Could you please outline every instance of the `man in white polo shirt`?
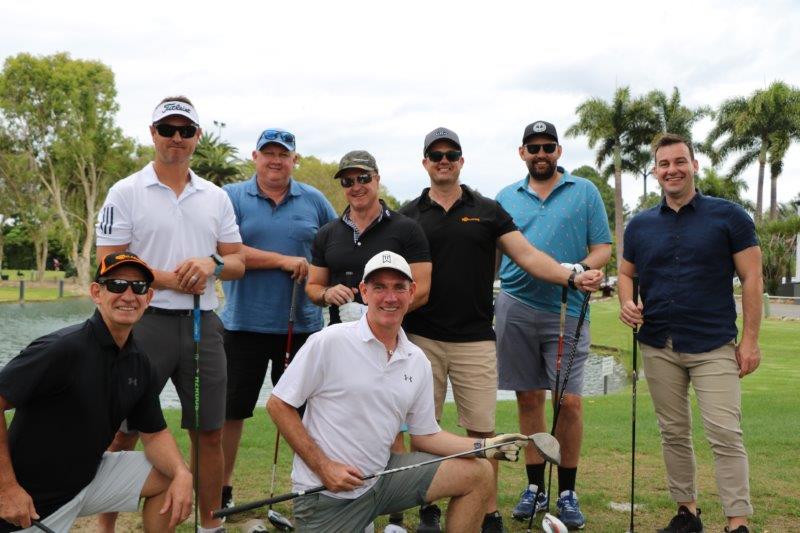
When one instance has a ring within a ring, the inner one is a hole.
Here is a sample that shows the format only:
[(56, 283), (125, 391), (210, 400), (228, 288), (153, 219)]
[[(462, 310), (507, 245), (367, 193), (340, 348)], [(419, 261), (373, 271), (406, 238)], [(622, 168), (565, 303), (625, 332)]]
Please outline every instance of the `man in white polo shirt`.
[[(115, 183), (109, 191), (96, 226), (98, 258), (112, 252), (130, 250), (146, 261), (153, 269), (155, 294), (144, 316), (134, 329), (134, 338), (149, 358), (162, 387), (171, 378), (182, 404), (182, 427), (190, 431), (193, 447), (197, 438), (199, 453), (199, 503), (202, 527), (212, 531), (221, 527), (221, 522), (211, 517), (211, 511), (220, 505), (223, 468), (221, 434), (225, 413), (226, 364), (222, 338), (223, 326), (214, 311), (219, 304), (214, 288), (214, 279), (238, 279), (244, 274), (244, 261), (241, 251), (241, 240), (230, 199), (222, 189), (190, 171), (190, 160), (201, 134), (197, 113), (187, 97), (167, 97), (154, 108), (150, 130), (155, 150), (155, 160), (136, 173)], [(200, 406), (199, 435), (195, 437), (194, 388), (195, 363), (192, 319), (193, 297), (198, 294), (202, 311), (200, 351)], [(137, 435), (118, 433), (111, 450), (132, 449)], [(113, 530), (113, 517), (105, 516), (100, 520), (100, 530)]]
[[(519, 447), (525, 445), (524, 435), (509, 434), (478, 440), (442, 431), (435, 420), (431, 365), (423, 352), (409, 341), (400, 326), (417, 289), (405, 258), (391, 251), (380, 252), (367, 262), (359, 289), (368, 312), (358, 321), (333, 325), (311, 336), (278, 382), (266, 406), (271, 416), (295, 452), (292, 476), (295, 491), (325, 484), (328, 490), (295, 499), (294, 520), (299, 531), (361, 531), (379, 515), (388, 514), (450, 496), (446, 522), (449, 531), (465, 531), (478, 528), (483, 520), (486, 499), (493, 489), (493, 471), (488, 461), (473, 457), (452, 459), (365, 481), (360, 478), (373, 473), (507, 441), (508, 445), (491, 457), (515, 460)], [(419, 452), (400, 455), (390, 454), (390, 447), (401, 424), (407, 423), (412, 444)], [(302, 421), (294, 408), (305, 402), (307, 407)]]

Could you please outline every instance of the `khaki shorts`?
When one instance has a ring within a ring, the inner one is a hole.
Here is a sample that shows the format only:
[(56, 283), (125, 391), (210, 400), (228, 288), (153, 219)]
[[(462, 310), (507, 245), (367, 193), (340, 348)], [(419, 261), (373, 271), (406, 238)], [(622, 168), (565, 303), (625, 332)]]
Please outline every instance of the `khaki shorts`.
[(461, 427), (476, 432), (493, 432), (495, 428), (495, 418), (497, 387), (497, 363), (495, 341), (454, 342), (436, 341), (418, 335), (408, 334), (409, 340), (423, 350), (431, 363), (433, 376), (435, 411), (436, 418), (440, 421), (447, 388), (447, 380), (449, 376), (458, 413), (458, 422)]
[[(65, 532), (70, 530), (76, 518), (80, 516), (87, 516), (107, 512), (133, 512), (137, 511), (144, 483), (152, 470), (152, 466), (146, 458), (143, 452), (126, 451), (122, 452), (105, 452), (94, 479), (71, 500), (41, 521), (46, 526), (57, 532)], [(41, 532), (37, 527), (33, 526), (22, 531), (29, 532)]]

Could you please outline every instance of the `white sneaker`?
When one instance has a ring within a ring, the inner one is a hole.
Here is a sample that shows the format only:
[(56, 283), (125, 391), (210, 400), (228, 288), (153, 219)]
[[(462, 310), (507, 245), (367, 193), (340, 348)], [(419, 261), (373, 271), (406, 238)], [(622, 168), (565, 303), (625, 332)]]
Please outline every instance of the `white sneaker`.
[(404, 527), (394, 524), (388, 524), (384, 530), (384, 533), (407, 533), (407, 531)]

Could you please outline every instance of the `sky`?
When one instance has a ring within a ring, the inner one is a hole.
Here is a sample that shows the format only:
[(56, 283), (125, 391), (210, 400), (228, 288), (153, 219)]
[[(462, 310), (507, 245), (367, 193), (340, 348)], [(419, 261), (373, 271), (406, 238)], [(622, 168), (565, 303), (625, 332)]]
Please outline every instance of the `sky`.
[[(261, 130), (280, 126), (296, 134), (299, 153), (333, 162), (352, 149), (367, 149), (377, 158), (383, 184), (400, 200), (414, 198), (429, 181), (421, 165), (423, 136), (439, 125), (459, 133), (466, 160), (461, 180), (489, 197), (527, 172), (517, 153), (524, 127), (535, 120), (548, 120), (558, 127), (564, 152), (559, 163), (569, 170), (596, 161), (585, 137), (568, 138), (562, 133), (576, 121), (575, 108), (590, 96), (610, 100), (616, 88), (628, 85), (635, 96), (657, 88), (668, 93), (677, 85), (687, 106), (716, 105), (731, 97), (746, 96), (778, 79), (800, 86), (800, 3), (791, 0), (754, 2), (707, 0), (660, 2), (619, 1), (615, 2), (422, 2), (338, 1), (170, 3), (163, 2), (27, 1), (0, 4), (0, 59), (24, 52), (42, 55), (68, 51), (73, 58), (99, 60), (115, 72), (120, 110), (116, 121), (127, 135), (149, 145), (148, 125), (153, 107), (166, 95), (185, 94), (193, 100), (205, 130), (218, 131), (247, 158)], [(778, 187), (778, 200), (787, 201), (800, 193), (800, 143), (790, 149)], [(625, 203), (633, 207), (643, 187), (640, 178), (623, 177)], [(742, 175), (750, 187), (745, 197), (755, 200), (757, 169), (754, 165)], [(702, 140), (712, 125), (708, 119), (695, 126), (694, 137)], [(768, 177), (764, 195), (765, 208), (769, 200)], [(710, 164), (700, 156), (701, 167)]]

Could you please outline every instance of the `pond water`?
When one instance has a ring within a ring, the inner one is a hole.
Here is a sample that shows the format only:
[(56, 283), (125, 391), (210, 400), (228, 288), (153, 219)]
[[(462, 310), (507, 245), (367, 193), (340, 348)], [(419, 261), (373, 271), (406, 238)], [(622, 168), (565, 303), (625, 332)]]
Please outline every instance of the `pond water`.
[[(95, 310), (92, 300), (78, 298), (60, 300), (53, 302), (36, 302), (21, 304), (14, 303), (0, 304), (0, 366), (4, 365), (35, 338), (64, 327), (84, 321)], [(602, 370), (604, 357), (590, 355), (584, 373), (584, 395), (589, 396), (603, 394), (604, 380)], [(608, 391), (612, 392), (625, 386), (627, 379), (625, 368), (614, 360), (608, 382)], [(161, 395), (161, 402), (163, 407), (178, 407), (179, 403), (177, 395), (172, 384), (168, 383)], [(268, 378), (260, 393), (258, 405), (264, 405), (272, 387)], [(513, 400), (515, 397), (513, 391), (498, 391), (498, 399)], [(452, 393), (448, 390), (447, 401), (453, 401)], [(568, 350), (565, 346), (565, 367)]]

